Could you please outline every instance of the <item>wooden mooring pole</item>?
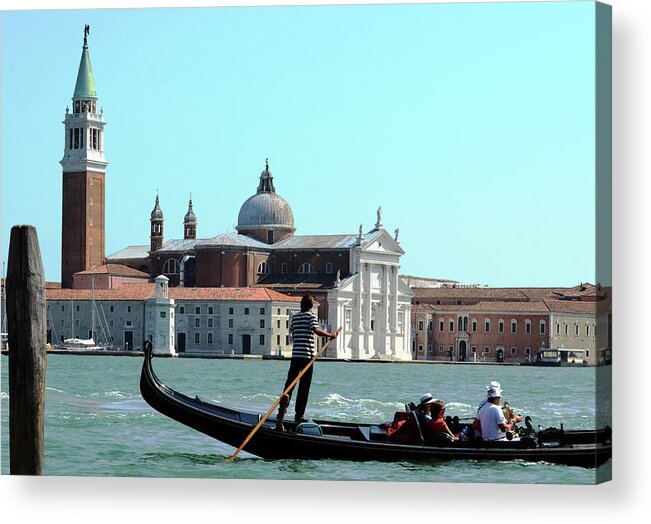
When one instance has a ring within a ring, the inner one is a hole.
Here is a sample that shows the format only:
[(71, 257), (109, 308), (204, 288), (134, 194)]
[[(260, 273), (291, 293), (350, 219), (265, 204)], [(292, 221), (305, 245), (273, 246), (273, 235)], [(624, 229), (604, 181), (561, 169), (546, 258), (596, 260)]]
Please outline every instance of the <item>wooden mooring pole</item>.
[(6, 283), (6, 299), (9, 355), (9, 427), (10, 475), (44, 475), (44, 423), (46, 356), (46, 306), (44, 273), (36, 229), (32, 226), (21, 225), (12, 227), (10, 241)]

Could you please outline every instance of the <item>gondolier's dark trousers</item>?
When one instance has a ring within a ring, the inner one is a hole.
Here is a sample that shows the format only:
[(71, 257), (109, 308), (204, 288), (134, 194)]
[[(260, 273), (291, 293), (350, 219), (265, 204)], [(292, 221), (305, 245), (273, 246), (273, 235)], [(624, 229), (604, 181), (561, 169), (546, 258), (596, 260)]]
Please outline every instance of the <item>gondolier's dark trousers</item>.
[[(298, 391), (295, 406), (295, 419), (298, 420), (304, 416), (308, 400), (314, 366), (311, 366), (301, 378), (298, 383)], [(290, 367), (288, 373), (285, 388), (285, 390), (311, 360), (309, 359), (296, 358), (298, 359), (291, 359)], [(291, 398), (294, 388), (288, 392), (289, 397)]]

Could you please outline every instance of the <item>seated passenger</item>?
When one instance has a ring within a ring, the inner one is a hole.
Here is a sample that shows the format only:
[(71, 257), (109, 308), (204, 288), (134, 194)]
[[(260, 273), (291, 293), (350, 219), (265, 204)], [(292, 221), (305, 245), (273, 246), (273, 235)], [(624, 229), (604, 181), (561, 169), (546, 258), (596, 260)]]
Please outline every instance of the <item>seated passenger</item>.
[(435, 400), (431, 406), (432, 418), (427, 424), (426, 432), (429, 440), (430, 440), (434, 434), (441, 433), (446, 434), (454, 440), (458, 440), (459, 436), (452, 433), (444, 419), (445, 415), (445, 404), (439, 400)]
[[(475, 418), (472, 423), (472, 427), (474, 430), (474, 436), (478, 439), (482, 440), (481, 425), (478, 418), (479, 412), (483, 406), (488, 402), (485, 398), (479, 405), (477, 409)], [(491, 381), (490, 384), (486, 388), (487, 391), (492, 388), (501, 388), (499, 381)]]
[[(490, 387), (487, 392), (487, 401), (479, 410), (477, 414), (477, 418), (481, 426), (482, 437), (484, 441), (503, 441), (508, 440), (506, 434), (507, 432), (512, 430), (515, 426), (516, 420), (510, 422), (505, 419), (503, 412), (499, 405), (502, 394), (501, 388), (497, 387)], [(512, 440), (518, 440), (515, 436)]]
[(422, 395), (420, 399), (420, 403), (416, 407), (416, 411), (417, 411), (422, 422), (429, 422), (432, 418), (432, 403), (439, 401), (433, 397), (431, 393), (427, 393)]

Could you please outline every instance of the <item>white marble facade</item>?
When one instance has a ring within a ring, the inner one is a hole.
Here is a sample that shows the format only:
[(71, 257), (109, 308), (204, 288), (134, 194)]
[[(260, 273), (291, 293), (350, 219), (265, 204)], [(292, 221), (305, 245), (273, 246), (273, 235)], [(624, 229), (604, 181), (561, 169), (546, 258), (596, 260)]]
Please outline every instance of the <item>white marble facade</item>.
[(342, 326), (342, 332), (327, 351), (327, 356), (335, 358), (403, 360), (412, 360), (410, 327), (412, 291), (399, 277), (400, 258), (404, 252), (394, 238), (385, 230), (380, 228), (367, 233), (366, 240), (361, 233), (351, 258), (351, 275), (342, 280), (338, 280), (335, 287), (328, 292), (328, 321), (332, 330)]

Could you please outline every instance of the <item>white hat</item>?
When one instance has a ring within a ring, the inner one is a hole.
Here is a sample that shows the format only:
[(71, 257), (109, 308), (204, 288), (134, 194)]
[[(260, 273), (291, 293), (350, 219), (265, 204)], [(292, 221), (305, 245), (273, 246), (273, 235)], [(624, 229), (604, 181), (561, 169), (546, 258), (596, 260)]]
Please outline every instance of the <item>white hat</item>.
[(423, 395), (422, 395), (420, 399), (420, 405), (430, 404), (437, 401), (438, 400), (434, 398), (431, 393), (427, 393)]
[(486, 387), (487, 390), (492, 389), (496, 389), (494, 388), (500, 389), (501, 387), (500, 382), (496, 381), (491, 381), (489, 386)]
[(487, 392), (487, 396), (489, 399), (496, 398), (501, 398), (502, 394), (502, 389), (499, 387), (490, 387)]

